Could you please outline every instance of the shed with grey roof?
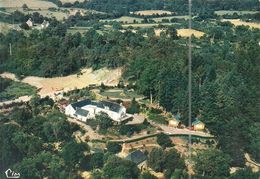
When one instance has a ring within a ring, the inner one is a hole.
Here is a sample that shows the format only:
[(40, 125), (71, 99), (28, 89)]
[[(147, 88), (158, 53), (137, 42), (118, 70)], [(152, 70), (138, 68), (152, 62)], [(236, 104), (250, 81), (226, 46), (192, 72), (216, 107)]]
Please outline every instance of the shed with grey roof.
[(147, 158), (147, 157), (144, 153), (139, 150), (136, 150), (134, 151), (128, 155), (128, 156), (124, 159), (129, 160), (133, 162), (138, 165), (139, 164), (146, 160)]

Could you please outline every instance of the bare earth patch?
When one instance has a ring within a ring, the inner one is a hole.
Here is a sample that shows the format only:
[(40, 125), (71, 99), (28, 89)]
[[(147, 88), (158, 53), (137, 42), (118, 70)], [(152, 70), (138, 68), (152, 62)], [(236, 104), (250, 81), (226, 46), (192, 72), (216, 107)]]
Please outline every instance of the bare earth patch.
[[(30, 76), (23, 79), (22, 82), (27, 83), (40, 89), (39, 94), (42, 96), (51, 95), (55, 93), (55, 92), (64, 91), (68, 91), (77, 88), (79, 89), (87, 86), (90, 84), (95, 84), (99, 85), (103, 82), (106, 85), (113, 86), (117, 85), (121, 76), (122, 71), (121, 68), (109, 70), (110, 69), (105, 68), (94, 71), (90, 68), (86, 68), (81, 71), (83, 73), (80, 75), (75, 74), (63, 77), (59, 77), (49, 78)], [(4, 73), (0, 75), (0, 76), (12, 79), (15, 79), (13, 74), (9, 73)]]

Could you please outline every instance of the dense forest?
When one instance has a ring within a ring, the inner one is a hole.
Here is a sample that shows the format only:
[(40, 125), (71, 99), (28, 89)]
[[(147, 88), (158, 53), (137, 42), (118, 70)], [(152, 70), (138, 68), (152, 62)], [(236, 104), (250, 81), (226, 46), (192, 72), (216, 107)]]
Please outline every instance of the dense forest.
[[(124, 14), (127, 14), (132, 11), (145, 10), (167, 10), (175, 12), (178, 14), (184, 14), (187, 12), (188, 4), (188, 0), (163, 0), (161, 1), (155, 0), (105, 0), (107, 1), (102, 0), (93, 0), (89, 1), (85, 1), (81, 3), (75, 3), (73, 6), (71, 3), (71, 7), (77, 7), (84, 8), (93, 9), (104, 12)], [(251, 10), (259, 8), (259, 4), (258, 0), (200, 0), (193, 0), (193, 9), (192, 7), (194, 13), (204, 13), (205, 11), (224, 10)]]

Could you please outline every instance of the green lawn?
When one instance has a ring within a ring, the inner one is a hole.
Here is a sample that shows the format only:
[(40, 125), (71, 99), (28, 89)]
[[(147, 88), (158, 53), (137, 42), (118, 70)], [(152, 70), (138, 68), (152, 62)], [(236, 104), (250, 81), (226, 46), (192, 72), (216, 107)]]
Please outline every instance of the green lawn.
[(117, 90), (109, 90), (99, 93), (103, 96), (107, 96), (110, 98), (127, 99), (138, 98), (143, 98), (143, 96), (134, 91), (129, 92), (129, 91), (124, 92), (124, 90), (119, 89)]
[(153, 121), (154, 122), (159, 124), (163, 124), (167, 125), (169, 123), (167, 122), (165, 117), (159, 114), (149, 113), (148, 116), (149, 120)]

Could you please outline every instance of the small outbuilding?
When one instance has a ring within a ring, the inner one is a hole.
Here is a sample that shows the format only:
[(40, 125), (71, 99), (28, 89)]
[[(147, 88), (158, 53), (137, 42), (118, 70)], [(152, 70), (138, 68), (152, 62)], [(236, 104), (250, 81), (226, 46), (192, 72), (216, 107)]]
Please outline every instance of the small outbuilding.
[(136, 151), (131, 152), (125, 159), (133, 162), (138, 165), (145, 161), (147, 158), (147, 157), (144, 153), (139, 150), (134, 150)]
[(192, 129), (195, 130), (204, 130), (205, 128), (205, 123), (201, 122), (198, 118), (195, 118), (195, 121), (192, 122)]
[(171, 127), (178, 127), (180, 124), (180, 120), (175, 118), (171, 118), (168, 123), (168, 126)]
[(48, 27), (50, 23), (47, 21), (45, 19), (41, 25), (41, 28), (47, 28)]
[(33, 27), (34, 23), (33, 25), (33, 22), (31, 18), (29, 18), (26, 23), (30, 28)]

